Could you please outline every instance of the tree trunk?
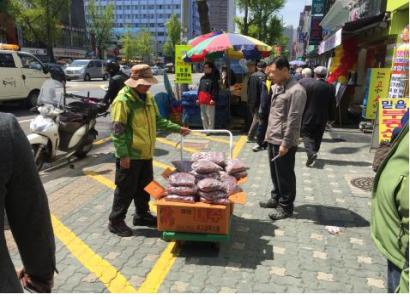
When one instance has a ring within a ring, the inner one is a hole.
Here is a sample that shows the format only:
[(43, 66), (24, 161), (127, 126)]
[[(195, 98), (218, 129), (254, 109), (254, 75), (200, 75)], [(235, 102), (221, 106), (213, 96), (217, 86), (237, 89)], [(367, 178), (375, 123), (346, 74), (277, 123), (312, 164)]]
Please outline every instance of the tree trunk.
[(208, 8), (207, 1), (205, 0), (197, 0), (197, 3), (199, 18), (201, 30), (201, 34), (211, 33), (211, 29), (209, 19), (209, 13), (208, 15), (209, 10)]
[(53, 51), (53, 40), (51, 30), (50, 11), (49, 6), (49, 2), (47, 1), (46, 13), (47, 25), (47, 52), (51, 63), (55, 63), (55, 59)]
[(249, 9), (249, 0), (246, 0), (245, 3), (243, 23), (243, 30), (242, 34), (247, 35), (248, 35), (249, 31), (248, 17)]

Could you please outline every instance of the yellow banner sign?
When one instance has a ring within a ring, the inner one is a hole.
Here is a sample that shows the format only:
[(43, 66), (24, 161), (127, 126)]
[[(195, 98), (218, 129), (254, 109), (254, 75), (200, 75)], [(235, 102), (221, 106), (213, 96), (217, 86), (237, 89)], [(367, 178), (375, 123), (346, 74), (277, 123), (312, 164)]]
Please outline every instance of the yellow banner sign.
[(393, 129), (399, 126), (402, 118), (408, 108), (409, 98), (389, 98), (385, 99), (381, 99), (379, 102), (379, 143), (386, 141), (390, 141), (392, 135)]
[(391, 71), (389, 68), (374, 68), (370, 70), (370, 82), (368, 92), (365, 117), (367, 119), (376, 119), (376, 113), (380, 98), (386, 98), (388, 95), (390, 79), (390, 75)]
[(176, 45), (175, 50), (175, 82), (178, 84), (192, 84), (192, 71), (191, 64), (187, 63), (184, 62), (182, 58), (192, 47), (191, 45)]

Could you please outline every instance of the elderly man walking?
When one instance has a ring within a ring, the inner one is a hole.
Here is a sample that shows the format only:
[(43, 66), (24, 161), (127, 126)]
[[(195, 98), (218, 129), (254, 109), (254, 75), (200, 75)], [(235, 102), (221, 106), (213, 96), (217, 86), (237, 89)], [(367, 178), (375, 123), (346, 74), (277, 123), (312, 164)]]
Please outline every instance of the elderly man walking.
[(266, 208), (274, 208), (272, 213), (268, 216), (273, 220), (277, 220), (289, 217), (293, 214), (294, 202), (296, 195), (296, 176), (294, 171), (295, 163), (295, 157), (297, 149), (303, 112), (306, 100), (306, 93), (304, 89), (295, 79), (291, 78), (289, 71), (290, 68), (288, 60), (284, 57), (276, 57), (270, 65), (269, 72), (269, 76), (275, 84), (272, 89), (272, 97), (267, 130), (266, 135), (266, 140), (268, 143), (268, 149), (271, 175), (273, 186), (271, 193), (271, 198), (266, 202), (261, 202), (260, 206)]
[(334, 87), (325, 81), (327, 73), (326, 67), (319, 66), (314, 69), (315, 78), (304, 78), (298, 82), (306, 89), (307, 99), (302, 122), (302, 133), (305, 147), (308, 159), (307, 158), (306, 166), (310, 166), (317, 158), (323, 136), (326, 126), (327, 120), (333, 120), (335, 107), (335, 91)]

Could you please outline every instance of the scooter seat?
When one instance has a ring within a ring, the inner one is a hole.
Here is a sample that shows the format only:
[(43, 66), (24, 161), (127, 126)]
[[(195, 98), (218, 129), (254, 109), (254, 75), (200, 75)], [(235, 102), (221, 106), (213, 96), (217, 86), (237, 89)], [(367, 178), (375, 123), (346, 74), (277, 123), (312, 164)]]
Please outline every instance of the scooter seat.
[(85, 124), (82, 122), (66, 122), (60, 121), (59, 126), (59, 132), (62, 132), (72, 134), (80, 128), (80, 127)]

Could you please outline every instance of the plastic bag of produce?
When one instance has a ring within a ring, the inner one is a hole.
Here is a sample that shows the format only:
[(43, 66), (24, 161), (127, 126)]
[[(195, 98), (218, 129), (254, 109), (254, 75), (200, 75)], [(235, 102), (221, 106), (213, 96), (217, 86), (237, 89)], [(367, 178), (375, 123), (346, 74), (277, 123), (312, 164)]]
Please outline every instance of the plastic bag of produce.
[(228, 205), (230, 203), (229, 199), (224, 198), (224, 199), (209, 200), (204, 198), (200, 198), (200, 201), (204, 203), (210, 204), (223, 205)]
[(248, 176), (247, 172), (245, 171), (240, 171), (242, 172), (238, 172), (230, 175), (234, 176), (237, 180), (238, 180), (242, 178), (244, 178)]
[(205, 192), (200, 191), (199, 193), (200, 197), (209, 200), (226, 199), (227, 199), (227, 195), (226, 191), (221, 191), (217, 190), (219, 191)]
[(220, 177), (220, 179), (224, 186), (225, 186), (228, 196), (230, 196), (232, 195), (243, 191), (241, 187), (237, 184), (237, 181), (235, 177), (229, 175), (225, 175)]
[(170, 194), (163, 198), (167, 201), (179, 202), (188, 203), (195, 203), (195, 197), (193, 196), (186, 196)]
[(176, 187), (194, 187), (195, 185), (195, 178), (192, 174), (188, 173), (180, 173), (178, 172), (171, 175), (170, 175), (168, 180), (170, 185)]
[(215, 163), (222, 167), (226, 166), (225, 165), (225, 154), (222, 152), (201, 152), (197, 153), (194, 153), (192, 156), (192, 161), (196, 161), (204, 159)]
[(220, 179), (220, 173), (223, 173), (223, 171), (211, 173), (205, 174), (201, 174), (194, 171), (189, 172), (194, 175), (197, 183), (202, 180), (206, 178)]
[(199, 181), (197, 185), (200, 191), (205, 192), (221, 191), (225, 191), (225, 188), (223, 184), (218, 180), (210, 178), (207, 178), (200, 181)]
[(192, 169), (201, 174), (206, 174), (221, 171), (223, 170), (223, 168), (216, 164), (210, 161), (206, 160), (198, 160), (192, 164)]
[(226, 164), (225, 170), (227, 173), (231, 175), (238, 172), (245, 171), (249, 168), (240, 160), (238, 159), (235, 159), (227, 161), (227, 166)]
[(197, 194), (197, 188), (196, 186), (192, 187), (177, 187), (169, 186), (167, 189), (168, 194), (173, 195), (189, 196), (193, 196)]

